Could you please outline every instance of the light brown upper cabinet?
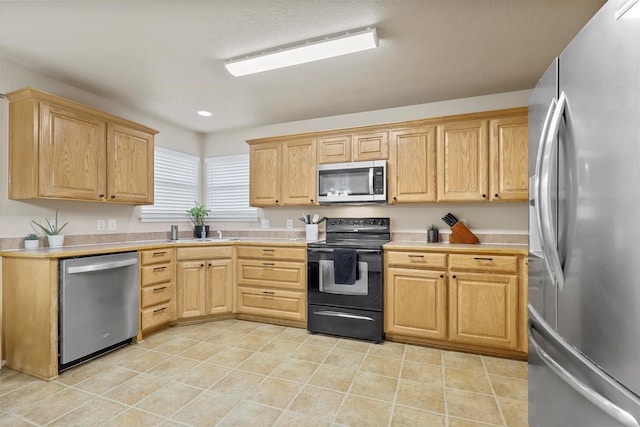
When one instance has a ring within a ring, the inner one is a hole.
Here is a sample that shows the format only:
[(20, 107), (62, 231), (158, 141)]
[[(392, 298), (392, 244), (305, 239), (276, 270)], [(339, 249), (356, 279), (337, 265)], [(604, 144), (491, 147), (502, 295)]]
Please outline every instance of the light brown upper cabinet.
[(317, 138), (317, 164), (381, 160), (387, 160), (389, 157), (389, 132), (386, 130), (379, 131), (359, 132), (346, 134), (321, 136)]
[(488, 140), (487, 129), (488, 125), (486, 120), (470, 120), (449, 123), (438, 126), (437, 155), (438, 160), (437, 201), (477, 201), (488, 200)]
[(263, 207), (267, 206), (290, 205), (311, 205), (316, 204), (316, 152), (315, 139), (304, 139), (252, 144), (250, 148), (250, 205)]
[(351, 162), (351, 144), (352, 136), (350, 135), (344, 135), (321, 137), (317, 139), (317, 163), (320, 164)]
[(417, 202), (432, 202), (436, 200), (436, 126), (420, 126), (411, 128), (391, 130), (388, 169), (388, 203)]
[(490, 140), (489, 149), (490, 167), (489, 171), (490, 183), (490, 200), (517, 200), (526, 201), (528, 197), (528, 118), (526, 114), (518, 117), (490, 120)]
[(56, 96), (29, 88), (25, 88), (7, 95), (10, 101), (9, 138), (9, 199), (47, 198), (92, 201), (105, 201), (130, 204), (153, 204), (153, 176), (154, 136), (158, 131)]

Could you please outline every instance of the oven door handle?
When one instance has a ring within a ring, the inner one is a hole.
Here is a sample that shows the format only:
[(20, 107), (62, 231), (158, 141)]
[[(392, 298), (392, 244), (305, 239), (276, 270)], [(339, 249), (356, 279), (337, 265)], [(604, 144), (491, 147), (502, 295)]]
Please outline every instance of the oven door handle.
[(340, 312), (334, 311), (324, 310), (322, 311), (314, 311), (313, 314), (322, 316), (335, 317), (354, 319), (359, 320), (374, 321), (374, 319), (370, 317), (351, 314)]
[[(324, 249), (320, 248), (308, 248), (308, 253), (333, 253), (333, 249), (328, 248)], [(356, 249), (356, 253), (374, 253), (378, 254), (382, 252), (381, 250), (373, 249)]]

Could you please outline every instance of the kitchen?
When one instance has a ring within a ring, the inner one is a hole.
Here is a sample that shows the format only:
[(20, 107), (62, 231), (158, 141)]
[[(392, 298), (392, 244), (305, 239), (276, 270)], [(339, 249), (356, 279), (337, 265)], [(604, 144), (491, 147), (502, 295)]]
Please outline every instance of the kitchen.
[[(143, 123), (160, 131), (156, 141), (159, 146), (171, 147), (177, 139), (181, 148), (191, 147), (193, 153), (201, 153), (204, 157), (216, 154), (234, 154), (234, 149), (247, 150), (244, 140), (274, 135), (281, 135), (415, 119), (522, 106), (527, 104), (528, 90), (431, 103), (399, 108), (374, 111), (250, 128), (240, 131), (216, 132), (204, 136), (191, 134), (178, 127), (154, 118), (145, 117), (139, 112), (73, 87), (58, 82), (8, 62), (2, 62), (3, 86), (0, 91), (5, 92), (25, 86), (32, 86), (61, 94), (100, 108), (117, 110), (119, 114)], [(429, 223), (436, 222), (447, 212), (452, 211), (462, 218), (467, 218), (471, 227), (477, 231), (483, 231), (487, 234), (515, 234), (526, 235), (527, 223), (527, 203), (514, 203), (497, 206), (489, 205), (451, 204), (329, 208), (321, 207), (315, 210), (323, 215), (340, 216), (387, 216), (393, 218), (395, 230), (427, 234), (425, 228)], [(117, 219), (119, 232), (163, 232), (168, 229), (168, 224), (139, 223), (137, 208), (126, 206), (92, 206), (86, 203), (70, 202), (61, 203), (46, 201), (20, 202), (8, 201), (5, 193), (2, 198), (4, 216), (10, 219), (2, 224), (2, 237), (18, 238), (15, 229), (24, 228), (24, 234), (29, 231), (27, 218), (47, 216), (59, 206), (73, 226), (69, 234), (95, 234), (95, 219)], [(274, 230), (286, 230), (286, 220), (299, 217), (300, 209), (283, 207), (262, 209), (262, 215), (269, 220)], [(213, 223), (224, 232), (238, 229), (237, 223)], [(260, 231), (259, 223), (245, 225), (249, 229)], [(185, 223), (181, 230), (186, 231), (190, 227)], [(3, 140), (4, 153), (8, 144)]]

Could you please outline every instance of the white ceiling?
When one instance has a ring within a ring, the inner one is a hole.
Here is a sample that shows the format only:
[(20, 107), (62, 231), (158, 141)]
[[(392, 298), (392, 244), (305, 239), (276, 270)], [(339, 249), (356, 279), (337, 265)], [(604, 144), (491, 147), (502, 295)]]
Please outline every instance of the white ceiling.
[[(182, 0), (102, 1), (0, 1), (0, 57), (90, 92), (131, 105), (144, 112), (197, 132), (210, 132), (416, 104), (533, 88), (546, 68), (605, 1), (601, 0)], [(223, 66), (226, 59), (306, 39), (367, 26), (377, 26), (381, 46), (377, 49), (303, 65), (237, 78), (230, 75)], [(213, 112), (213, 118), (201, 118), (195, 113), (202, 108)]]

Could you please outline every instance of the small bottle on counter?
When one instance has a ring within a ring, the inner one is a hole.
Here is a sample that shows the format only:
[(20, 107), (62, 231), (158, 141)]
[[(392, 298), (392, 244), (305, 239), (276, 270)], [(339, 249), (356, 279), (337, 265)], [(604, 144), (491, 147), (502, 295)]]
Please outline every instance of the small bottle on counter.
[(171, 235), (170, 239), (173, 240), (178, 240), (178, 225), (171, 225)]

